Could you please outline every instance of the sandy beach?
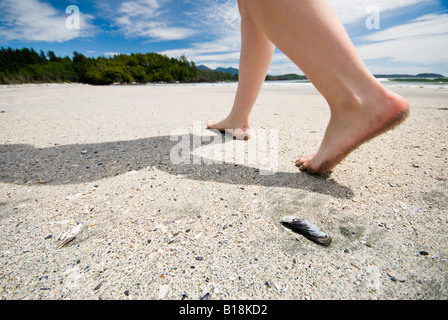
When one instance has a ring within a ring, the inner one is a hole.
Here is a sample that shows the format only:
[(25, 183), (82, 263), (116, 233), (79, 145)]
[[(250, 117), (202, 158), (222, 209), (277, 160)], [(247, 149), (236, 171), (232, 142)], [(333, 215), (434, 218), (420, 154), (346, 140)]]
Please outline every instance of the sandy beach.
[[(298, 170), (293, 163), (302, 154), (317, 150), (330, 116), (326, 102), (312, 86), (274, 83), (264, 85), (252, 116), (252, 129), (277, 134), (275, 174), (265, 175), (258, 164), (232, 158), (219, 162), (219, 152), (207, 157), (207, 142), (215, 133), (204, 129), (207, 122), (221, 120), (230, 111), (237, 84), (177, 84), (138, 86), (92, 86), (77, 84), (0, 86), (0, 299), (80, 299), (197, 300), (207, 295), (212, 300), (237, 299), (312, 299), (381, 299), (448, 299), (448, 89), (397, 87), (391, 88), (407, 98), (411, 105), (411, 116), (403, 125), (363, 145), (352, 153), (328, 176), (311, 176)], [(311, 221), (332, 236), (333, 241), (329, 247), (318, 245), (282, 226), (279, 219), (292, 215)], [(183, 132), (183, 137), (200, 139), (199, 145), (193, 145), (189, 162), (174, 164), (172, 149), (180, 145), (175, 132)], [(248, 141), (232, 141), (213, 143), (214, 148), (239, 147), (249, 156)], [(59, 248), (61, 235), (79, 224), (83, 225), (72, 241)]]

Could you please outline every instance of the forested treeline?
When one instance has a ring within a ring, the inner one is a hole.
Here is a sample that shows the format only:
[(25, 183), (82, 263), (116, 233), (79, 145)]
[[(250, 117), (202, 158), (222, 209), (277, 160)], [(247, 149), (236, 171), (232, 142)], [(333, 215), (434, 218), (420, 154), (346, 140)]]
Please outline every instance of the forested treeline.
[(77, 81), (78, 77), (71, 59), (67, 57), (61, 58), (56, 57), (54, 53), (50, 51), (47, 57), (42, 50), (39, 54), (32, 49), (18, 49), (14, 50), (10, 48), (6, 49), (2, 48), (0, 51), (0, 83), (4, 84), (17, 83), (42, 82), (48, 82)]
[(33, 48), (14, 49), (2, 47), (0, 51), (0, 84), (9, 84), (49, 82), (79, 82), (97, 85), (118, 83), (175, 82), (218, 81), (233, 80), (232, 75), (220, 72), (207, 72), (197, 69), (195, 63), (189, 61), (183, 56), (179, 59), (172, 58), (156, 53), (121, 55), (110, 57), (89, 58), (75, 51), (72, 58), (68, 57), (57, 57), (53, 51), (45, 53), (41, 50), (39, 54)]

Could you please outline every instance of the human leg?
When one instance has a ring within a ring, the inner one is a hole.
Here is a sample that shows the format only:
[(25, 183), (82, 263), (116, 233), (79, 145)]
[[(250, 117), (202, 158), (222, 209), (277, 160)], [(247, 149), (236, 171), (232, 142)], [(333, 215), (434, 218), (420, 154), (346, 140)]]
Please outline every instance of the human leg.
[(228, 129), (234, 130), (234, 136), (238, 139), (248, 138), (248, 132), (250, 125), (249, 120), (250, 114), (258, 96), (266, 76), (274, 51), (275, 47), (272, 43), (258, 28), (254, 23), (244, 7), (240, 5), (240, 1), (238, 2), (241, 16), (241, 49), (239, 67), (239, 77), (238, 86), (233, 106), (227, 118), (215, 124), (208, 124), (206, 128), (213, 129), (217, 129), (221, 131)]
[(327, 0), (240, 0), (241, 4), (261, 31), (301, 69), (328, 102), (331, 112), (331, 118), (321, 145), (315, 156), (302, 156), (296, 161), (296, 165), (310, 173), (325, 172), (330, 170), (359, 145), (398, 124), (407, 116), (409, 109), (407, 101), (402, 97), (390, 91), (374, 78), (363, 63), (344, 28), (330, 4)]

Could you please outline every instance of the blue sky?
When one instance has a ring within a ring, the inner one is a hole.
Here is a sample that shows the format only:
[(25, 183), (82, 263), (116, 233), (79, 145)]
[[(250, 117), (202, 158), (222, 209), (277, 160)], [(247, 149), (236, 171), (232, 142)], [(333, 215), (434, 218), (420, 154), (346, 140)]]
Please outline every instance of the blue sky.
[[(37, 51), (53, 51), (59, 56), (72, 56), (74, 50), (88, 56), (108, 56), (120, 53), (157, 52), (173, 57), (184, 55), (198, 65), (203, 64), (213, 68), (220, 67), (238, 67), (240, 43), (239, 15), (236, 0), (102, 0), (95, 1), (78, 0), (0, 0), (0, 46), (17, 48), (32, 47)], [(330, 0), (337, 13), (350, 35), (358, 51), (372, 73), (404, 73), (413, 74), (426, 72), (439, 73), (448, 76), (448, 0)], [(269, 74), (303, 73), (277, 49), (270, 69)], [(80, 29), (67, 28), (66, 21), (72, 17), (72, 12), (66, 13), (66, 8), (71, 5), (78, 7), (80, 14)], [(369, 6), (378, 9), (379, 15), (374, 15)]]

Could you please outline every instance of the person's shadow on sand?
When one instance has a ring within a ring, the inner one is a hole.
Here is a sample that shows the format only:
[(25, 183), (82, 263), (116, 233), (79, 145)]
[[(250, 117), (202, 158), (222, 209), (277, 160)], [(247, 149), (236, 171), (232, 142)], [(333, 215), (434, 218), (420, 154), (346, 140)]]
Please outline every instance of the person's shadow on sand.
[[(173, 175), (181, 175), (187, 179), (202, 181), (210, 181), (240, 185), (254, 185), (300, 189), (333, 196), (339, 198), (350, 198), (354, 195), (351, 189), (332, 180), (296, 172), (278, 172), (272, 175), (261, 175), (258, 168), (245, 165), (230, 163), (219, 163), (203, 164), (208, 160), (191, 154), (189, 163), (173, 164), (170, 157), (170, 151), (180, 142), (171, 140), (169, 136), (158, 136), (133, 140), (86, 144), (63, 145), (46, 148), (36, 148), (30, 145), (22, 144), (0, 145), (0, 182), (27, 185), (47, 184), (52, 185), (73, 184), (93, 182), (101, 179), (120, 175), (133, 170), (140, 170), (153, 167)], [(195, 136), (190, 134), (186, 138), (192, 141)], [(200, 147), (210, 143), (201, 141)]]

